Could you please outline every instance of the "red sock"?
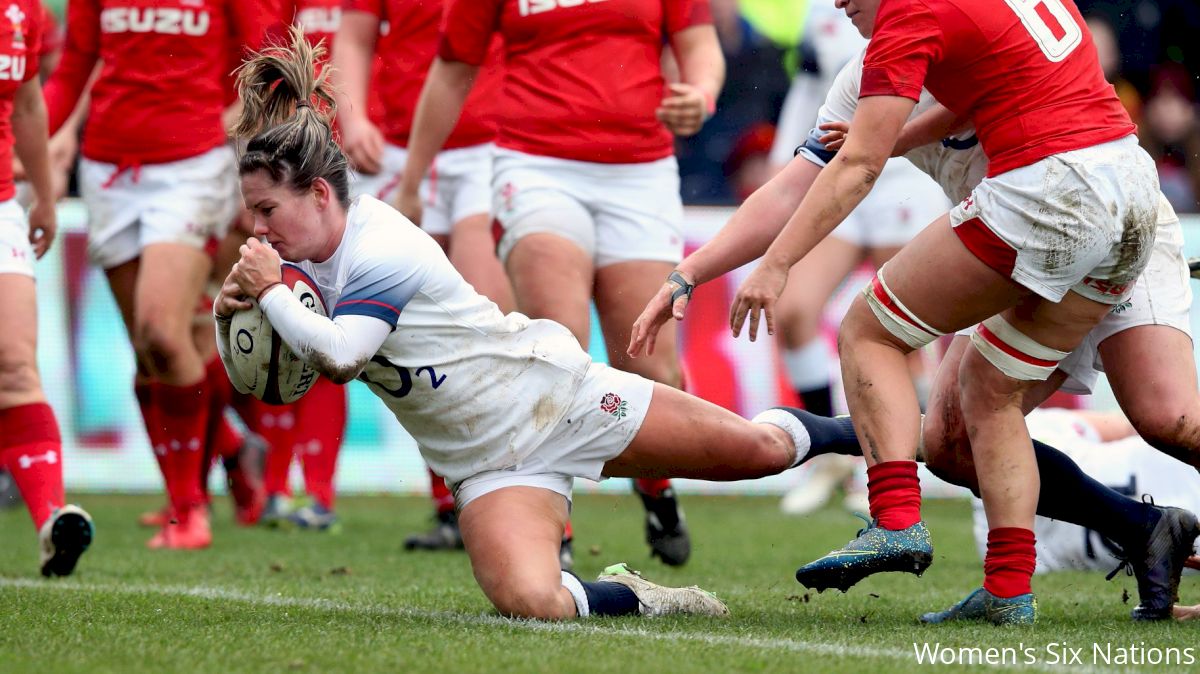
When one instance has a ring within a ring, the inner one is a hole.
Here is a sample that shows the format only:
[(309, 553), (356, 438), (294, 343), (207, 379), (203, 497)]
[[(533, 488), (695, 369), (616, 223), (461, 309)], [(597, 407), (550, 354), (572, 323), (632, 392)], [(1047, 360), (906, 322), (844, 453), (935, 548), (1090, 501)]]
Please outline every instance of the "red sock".
[(891, 530), (899, 530), (907, 528), (920, 521), (921, 494), (916, 461), (888, 461), (868, 467), (868, 495), (871, 514), (877, 520), (880, 527)]
[(209, 396), (205, 381), (193, 385), (177, 386), (157, 382), (153, 384), (153, 395), (158, 421), (150, 430), (151, 440), (157, 452), (163, 446), (170, 456), (168, 488), (170, 498), (177, 515), (184, 516), (194, 507), (205, 502), (201, 483), (205, 453), (204, 443), (206, 438), (209, 414)]
[(135, 394), (147, 433), (151, 443), (152, 451), (164, 480), (164, 487), (169, 494), (173, 491), (174, 477), (174, 472), (170, 454), (166, 451), (166, 447), (158, 445), (155, 439), (159, 435), (153, 430), (158, 424), (158, 412), (153, 393), (153, 384), (135, 379), (134, 388)]
[(440, 514), (453, 511), (455, 507), (455, 503), (453, 495), (445, 483), (444, 479), (435, 473), (430, 468), (429, 473), (431, 481), (431, 494), (435, 507), (435, 511)]
[(39, 529), (55, 510), (63, 505), (65, 500), (62, 471), (61, 437), (53, 411), (47, 403), (39, 402), (0, 410), (0, 465), (5, 466), (17, 485), (35, 525)]
[(301, 461), (307, 493), (318, 504), (331, 510), (335, 501), (334, 476), (346, 423), (347, 405), (344, 387), (334, 384), (323, 377), (318, 379), (311, 390), (296, 403), (297, 426), (295, 431), (296, 451)]
[(239, 452), (243, 443), (242, 435), (236, 430), (225, 416), (225, 412), (231, 403), (234, 391), (219, 357), (214, 357), (206, 364), (206, 385), (209, 391), (209, 420), (206, 444), (211, 454), (217, 458), (228, 458), (236, 456)]
[(238, 395), (234, 399), (234, 405), (249, 429), (263, 438), (267, 445), (263, 469), (263, 481), (267, 496), (291, 496), (289, 473), (294, 451), (293, 430), (296, 418), (293, 405), (283, 406), (272, 406), (258, 400), (249, 395)]
[(1035, 535), (1032, 530), (1022, 528), (1010, 527), (991, 529), (988, 535), (988, 542), (984, 565), (984, 588), (997, 597), (1008, 598), (1031, 593), (1031, 579), (1036, 567)]
[(572, 523), (569, 518), (565, 524), (563, 536), (563, 540), (569, 540), (573, 539), (573, 530)]
[(658, 479), (640, 478), (635, 480), (636, 489), (641, 493), (655, 498), (660, 497), (664, 491), (671, 488), (671, 483), (669, 479)]

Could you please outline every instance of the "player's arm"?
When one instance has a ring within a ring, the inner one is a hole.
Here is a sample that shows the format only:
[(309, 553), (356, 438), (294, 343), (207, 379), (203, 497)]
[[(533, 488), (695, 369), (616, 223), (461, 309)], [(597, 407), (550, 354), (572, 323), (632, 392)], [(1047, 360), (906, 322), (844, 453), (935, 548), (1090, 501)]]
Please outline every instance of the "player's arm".
[(30, 239), (37, 257), (41, 258), (50, 247), (56, 231), (55, 195), (49, 158), (47, 112), (39, 79), (35, 75), (18, 87), (15, 97), (11, 121), (14, 140), (14, 150), (24, 169), (25, 177), (29, 182), (35, 195), (35, 201), (29, 213)]
[[(676, 269), (687, 282), (695, 286), (721, 276), (761, 256), (776, 237), (809, 190), (821, 169), (821, 165), (804, 158), (797, 158), (751, 195), (737, 210), (718, 234), (681, 262)], [(633, 325), (627, 352), (633, 358), (644, 352), (653, 354), (657, 336), (662, 325), (672, 318), (682, 320), (689, 296), (672, 297), (679, 285), (668, 281), (653, 297)]]
[(731, 328), (735, 336), (739, 334), (747, 316), (751, 314), (750, 335), (753, 341), (757, 336), (759, 310), (764, 311), (769, 335), (774, 333), (774, 304), (786, 283), (788, 270), (822, 240), (861, 203), (881, 173), (900, 133), (915, 104), (915, 99), (892, 95), (880, 95), (861, 99), (851, 125), (872, 132), (849, 135), (844, 146), (814, 181), (809, 191), (776, 240), (771, 244), (758, 267), (742, 285), (731, 309)]
[(703, 124), (715, 111), (715, 102), (719, 95), (725, 79), (725, 61), (712, 23), (701, 23), (687, 27), (670, 34), (671, 49), (679, 69), (680, 81), (669, 84), (667, 94), (656, 111), (656, 116), (674, 135), (689, 136), (699, 131)]
[(958, 115), (939, 103), (935, 103), (933, 107), (923, 112), (905, 124), (893, 152), (893, 156), (901, 156), (918, 147), (939, 142), (962, 129), (969, 123), (969, 119)]
[(68, 29), (62, 57), (56, 69), (44, 86), (43, 92), (46, 103), (49, 133), (54, 134), (60, 129), (76, 109), (78, 102), (91, 81), (93, 72), (99, 60), (100, 36), (99, 0), (73, 0), (68, 4), (67, 23)]
[(421, 181), (428, 172), (437, 154), (445, 144), (457, 123), (480, 66), (461, 61), (443, 60), (440, 56), (435, 58), (427, 76), (415, 110), (413, 124), (407, 148), (408, 152), (400, 186), (399, 200), (395, 207), (416, 224), (421, 224), (421, 202), (418, 194)]
[(377, 40), (382, 20), (380, 14), (381, 9), (369, 3), (362, 4), (363, 9), (357, 9), (358, 3), (348, 4), (342, 14), (332, 56), (335, 100), (338, 106), (338, 117), (342, 138), (342, 145), (357, 170), (370, 174), (380, 172), (384, 145), (383, 135), (368, 117), (368, 93)]

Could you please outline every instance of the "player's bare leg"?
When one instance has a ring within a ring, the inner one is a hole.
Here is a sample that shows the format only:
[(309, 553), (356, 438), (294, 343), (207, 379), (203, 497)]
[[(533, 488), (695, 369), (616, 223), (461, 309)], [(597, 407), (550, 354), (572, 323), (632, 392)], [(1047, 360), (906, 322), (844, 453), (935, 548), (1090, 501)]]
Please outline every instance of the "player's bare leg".
[[(680, 388), (682, 377), (677, 348), (677, 333), (673, 326), (660, 332), (654, 353), (637, 359), (630, 358), (623, 348), (630, 340), (631, 328), (639, 313), (639, 307), (659, 290), (663, 280), (672, 270), (675, 264), (659, 261), (627, 261), (608, 265), (596, 270), (594, 296), (610, 364), (618, 369), (634, 373), (674, 388)], [(670, 482), (665, 479), (652, 480), (640, 479), (633, 482), (645, 508), (645, 534), (652, 554), (671, 566), (684, 565), (690, 556), (691, 542), (682, 511)]]
[(1131, 328), (1110, 336), (1099, 345), (1099, 351), (1116, 399), (1139, 434), (1150, 444), (1161, 451), (1200, 470), (1200, 391), (1197, 387), (1195, 355), (1191, 338), (1180, 330), (1164, 325), (1146, 325)]
[(515, 244), (506, 261), (506, 268), (513, 285), (518, 311), (531, 317), (551, 319), (567, 327), (586, 350), (590, 334), (590, 300), (592, 295), (594, 270), (590, 256), (571, 241), (555, 234), (537, 233), (523, 237)]
[[(132, 339), (140, 367), (154, 380), (150, 383), (154, 415), (146, 426), (157, 455), (168, 455), (163, 463), (176, 520), (168, 525), (148, 543), (151, 547), (200, 548), (211, 544), (211, 535), (200, 483), (201, 465), (204, 459), (203, 443), (207, 431), (209, 402), (204, 363), (191, 338), (190, 328), (195, 305), (209, 276), (212, 261), (204, 251), (184, 244), (161, 243), (146, 246), (138, 264), (132, 299)], [(124, 281), (126, 275), (118, 272), (117, 279)]]
[(838, 346), (850, 410), (868, 466), (868, 487), (873, 523), (847, 546), (798, 569), (797, 580), (818, 591), (832, 587), (845, 590), (868, 575), (884, 570), (922, 573), (932, 560), (932, 544), (920, 514), (920, 489), (915, 460), (920, 431), (920, 410), (906, 359), (908, 353), (946, 333), (977, 322), (1016, 303), (1025, 291), (987, 266), (967, 250), (950, 227), (948, 216), (942, 216), (905, 247), (855, 300), (842, 324)]
[(477, 214), (465, 218), (453, 224), (449, 246), (449, 258), (452, 264), (477, 291), (497, 304), (503, 313), (514, 311), (516, 306), (511, 282), (495, 253), (495, 243), (491, 229), (491, 218), (486, 214)]
[(696, 613), (721, 616), (728, 611), (718, 599), (697, 588), (665, 588), (645, 581), (620, 565), (609, 567), (596, 582), (586, 582), (559, 567), (558, 550), (568, 516), (568, 502), (560, 493), (538, 487), (510, 486), (485, 494), (467, 504), (460, 514), (460, 525), (475, 577), (484, 593), (502, 615), (513, 617), (559, 620), (590, 616), (657, 615), (668, 613)]
[(78, 506), (66, 505), (63, 486), (61, 438), (54, 413), (46, 401), (36, 363), (37, 307), (34, 278), (22, 274), (0, 272), (0, 315), (12, 318), (0, 332), (0, 425), (7, 430), (0, 437), (0, 466), (7, 470), (17, 485), (39, 535), (41, 573), (45, 576), (71, 574), (79, 558), (92, 542), (93, 530), (90, 516)]

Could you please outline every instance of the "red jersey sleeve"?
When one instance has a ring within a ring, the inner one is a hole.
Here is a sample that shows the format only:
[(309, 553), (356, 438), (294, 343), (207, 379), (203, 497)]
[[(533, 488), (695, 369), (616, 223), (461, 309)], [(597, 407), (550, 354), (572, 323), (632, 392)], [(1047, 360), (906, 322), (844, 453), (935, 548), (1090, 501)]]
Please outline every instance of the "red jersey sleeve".
[(861, 79), (860, 97), (887, 95), (907, 97), (915, 101), (919, 99), (930, 65), (941, 57), (944, 44), (943, 30), (935, 15), (919, 0), (883, 0), (876, 18), (874, 32), (867, 49)]
[(437, 54), (442, 60), (461, 62), (477, 66), (482, 65), (487, 57), (493, 34), (499, 29), (499, 22), (504, 0), (450, 0), (442, 19), (441, 35)]
[(63, 47), (63, 30), (52, 10), (42, 4), (40, 36), (40, 44), (36, 53), (42, 58), (54, 53)]
[(44, 38), (43, 32), (46, 28), (45, 16), (44, 12), (30, 12), (28, 24), (24, 35), (26, 50), (26, 70), (21, 82), (27, 82), (39, 76), (40, 61), (42, 56), (42, 42)]
[[(48, 111), (49, 132), (52, 136), (71, 114), (88, 82), (99, 57), (100, 39), (99, 0), (72, 0), (68, 4), (67, 24), (68, 28), (62, 58), (43, 89)], [(30, 72), (36, 72), (37, 68), (30, 68)]]
[(343, 0), (342, 9), (345, 11), (362, 11), (373, 15), (383, 20), (385, 19), (385, 9), (383, 0)]
[(710, 0), (664, 0), (663, 5), (667, 36), (691, 27), (713, 23)]

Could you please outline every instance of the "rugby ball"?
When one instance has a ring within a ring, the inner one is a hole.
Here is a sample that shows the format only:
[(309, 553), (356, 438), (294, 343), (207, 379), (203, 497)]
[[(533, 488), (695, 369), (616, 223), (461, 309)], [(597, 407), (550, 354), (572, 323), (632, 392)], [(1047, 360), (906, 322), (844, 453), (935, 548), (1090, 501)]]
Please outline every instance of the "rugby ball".
[[(234, 313), (230, 330), (230, 351), (234, 368), (254, 397), (269, 404), (281, 405), (295, 402), (310, 389), (319, 375), (312, 367), (295, 353), (277, 334), (256, 302), (251, 308)], [(285, 263), (282, 267), (282, 282), (307, 308), (321, 316), (328, 316), (327, 309), (315, 282), (301, 268)]]

